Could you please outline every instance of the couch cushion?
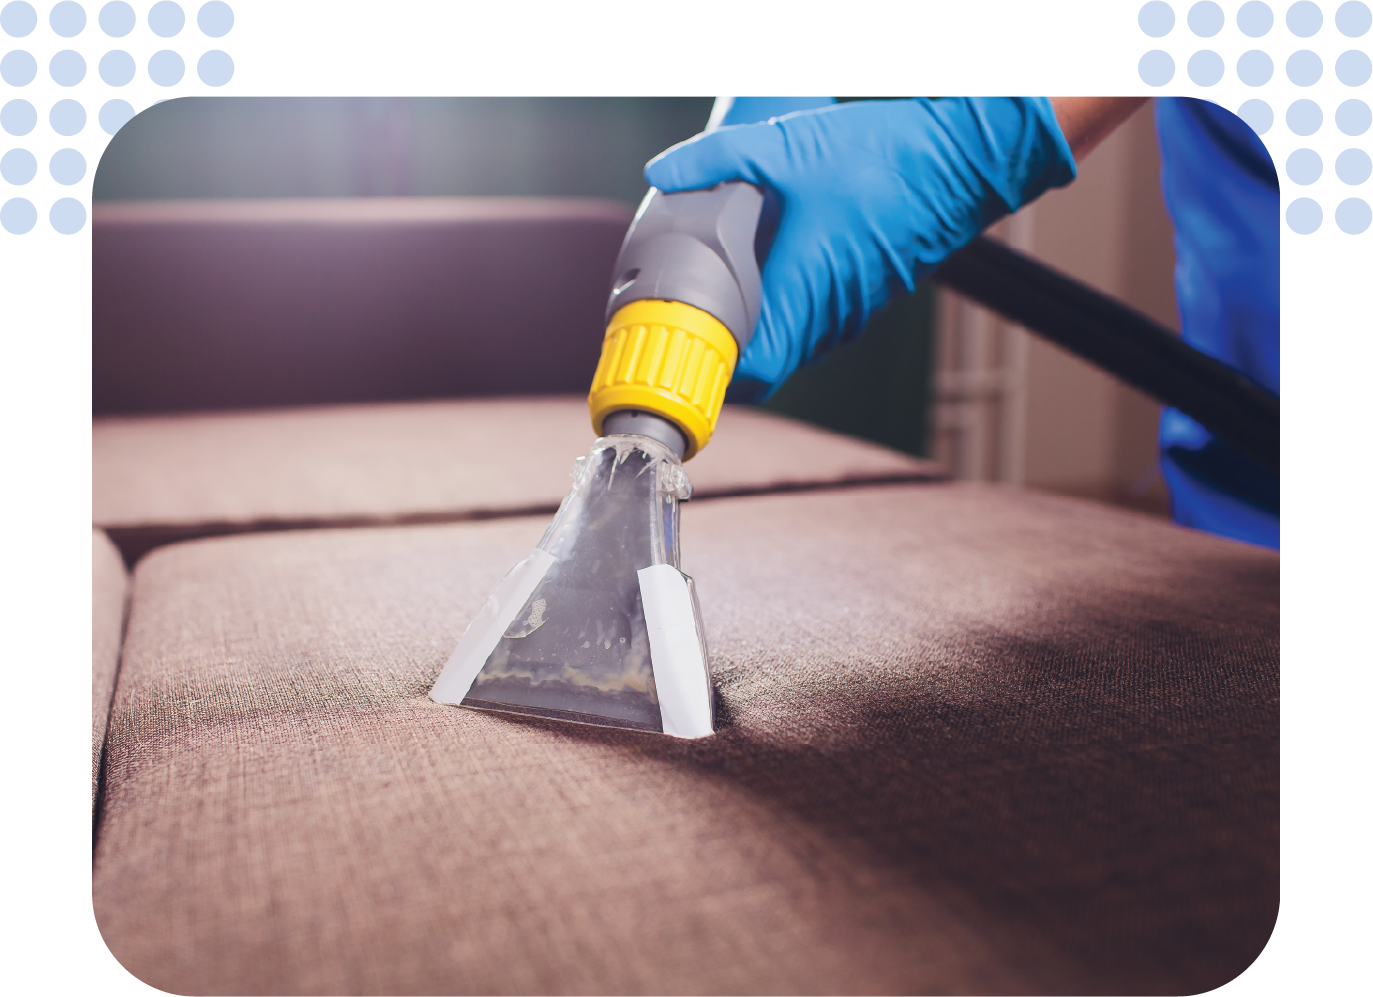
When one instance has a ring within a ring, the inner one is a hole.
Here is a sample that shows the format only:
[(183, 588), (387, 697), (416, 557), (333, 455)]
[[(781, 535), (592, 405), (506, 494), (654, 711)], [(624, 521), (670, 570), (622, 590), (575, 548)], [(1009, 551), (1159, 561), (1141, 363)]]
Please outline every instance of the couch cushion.
[(692, 992), (1204, 992), (1239, 974), (1266, 944), (1278, 906), (1278, 555), (1089, 503), (968, 485), (927, 484), (693, 503), (683, 513), (684, 567), (697, 578), (716, 671), (722, 727), (698, 742), (437, 706), (425, 695), (465, 626), (508, 567), (538, 540), (547, 518), (378, 530), (318, 531), (206, 540), (163, 548), (140, 562), (111, 728), (94, 878), (96, 916), (110, 949), (133, 974), (161, 989), (183, 993)]
[(100, 761), (119, 659), (128, 584), (128, 577), (119, 552), (103, 532), (96, 529), (93, 533), (92, 592), (92, 802), (94, 807), (98, 786)]
[[(270, 528), (442, 521), (554, 510), (569, 487), (568, 472), (575, 457), (586, 452), (593, 438), (584, 395), (573, 397), (473, 400), (95, 420), (93, 441), (95, 522), (109, 531), (131, 561), (156, 544), (191, 537)], [(727, 406), (712, 444), (686, 465), (699, 497), (854, 483), (940, 477), (938, 466), (872, 444), (748, 408)]]
[(93, 407), (100, 414), (586, 390), (597, 363), (614, 260), (633, 213), (631, 205), (590, 198), (379, 197), (100, 203), (92, 211)]

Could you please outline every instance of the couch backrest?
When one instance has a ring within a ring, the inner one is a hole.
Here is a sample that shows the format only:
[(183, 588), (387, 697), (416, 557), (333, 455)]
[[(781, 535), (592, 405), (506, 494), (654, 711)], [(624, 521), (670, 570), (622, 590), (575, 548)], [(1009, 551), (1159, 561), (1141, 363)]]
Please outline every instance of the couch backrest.
[(538, 394), (588, 390), (605, 325), (603, 311), (615, 256), (633, 214), (629, 204), (590, 198), (415, 198), (98, 202), (93, 213), (93, 408), (96, 415), (504, 394)]

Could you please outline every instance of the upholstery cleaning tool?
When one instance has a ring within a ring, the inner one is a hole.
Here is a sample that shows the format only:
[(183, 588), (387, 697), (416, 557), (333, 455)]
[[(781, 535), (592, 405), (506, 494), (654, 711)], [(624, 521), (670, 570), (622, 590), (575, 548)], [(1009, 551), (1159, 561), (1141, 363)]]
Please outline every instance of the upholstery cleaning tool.
[(732, 182), (707, 190), (668, 194), (649, 190), (621, 247), (607, 310), (608, 326), (589, 398), (592, 426), (600, 437), (572, 469), (573, 486), (536, 549), (509, 572), (464, 634), (429, 695), (435, 702), (694, 737), (712, 734), (714, 710), (709, 657), (693, 580), (680, 571), (679, 506), (692, 492), (683, 464), (703, 448), (712, 435), (735, 364), (759, 317), (761, 284), (754, 244), (765, 197), (748, 183)]

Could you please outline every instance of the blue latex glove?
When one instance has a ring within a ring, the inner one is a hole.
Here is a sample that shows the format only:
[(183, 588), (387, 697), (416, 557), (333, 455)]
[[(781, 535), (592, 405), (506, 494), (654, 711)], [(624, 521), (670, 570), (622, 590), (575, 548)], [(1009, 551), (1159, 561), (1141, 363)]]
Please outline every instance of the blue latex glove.
[(918, 98), (910, 100), (855, 102), (788, 114), (762, 123), (723, 127), (668, 149), (646, 165), (646, 181), (665, 192), (705, 188), (730, 180), (746, 180), (773, 194), (780, 203), (780, 221), (763, 269), (763, 302), (758, 326), (735, 371), (730, 400), (764, 400), (801, 365), (818, 358), (838, 343), (858, 336), (870, 317), (898, 293), (913, 290), (917, 282), (996, 219), (1014, 211), (1052, 187), (1066, 185), (1077, 175), (1073, 159), (1047, 98)]

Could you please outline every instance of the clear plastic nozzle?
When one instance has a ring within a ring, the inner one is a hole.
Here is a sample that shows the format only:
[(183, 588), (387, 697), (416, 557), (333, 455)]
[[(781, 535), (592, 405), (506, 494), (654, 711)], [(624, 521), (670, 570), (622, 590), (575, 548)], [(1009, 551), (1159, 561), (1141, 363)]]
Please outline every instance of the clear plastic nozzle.
[(438, 701), (581, 722), (695, 736), (710, 732), (711, 700), (708, 657), (691, 580), (679, 572), (679, 502), (690, 497), (690, 483), (676, 452), (653, 438), (626, 434), (603, 437), (573, 466), (573, 486), (534, 553), (511, 572), (461, 642), (430, 696)]

